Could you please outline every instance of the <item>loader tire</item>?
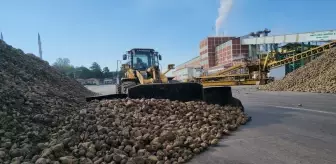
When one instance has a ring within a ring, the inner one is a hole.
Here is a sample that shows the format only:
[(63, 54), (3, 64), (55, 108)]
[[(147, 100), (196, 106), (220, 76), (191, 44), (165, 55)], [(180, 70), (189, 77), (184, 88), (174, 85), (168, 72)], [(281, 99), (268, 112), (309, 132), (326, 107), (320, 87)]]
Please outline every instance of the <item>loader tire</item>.
[(122, 82), (121, 87), (121, 92), (125, 94), (128, 94), (128, 89), (131, 87), (136, 86), (136, 83), (133, 81), (124, 81), (126, 82)]
[(117, 84), (116, 85), (116, 94), (121, 94), (122, 93), (121, 89), (121, 85)]

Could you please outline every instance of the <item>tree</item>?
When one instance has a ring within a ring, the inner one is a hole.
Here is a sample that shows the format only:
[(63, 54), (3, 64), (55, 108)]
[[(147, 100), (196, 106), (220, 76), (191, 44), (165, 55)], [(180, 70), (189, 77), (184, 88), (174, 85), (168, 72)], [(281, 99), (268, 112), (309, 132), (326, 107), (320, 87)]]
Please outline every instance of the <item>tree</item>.
[(108, 67), (104, 67), (103, 69), (103, 73), (109, 73), (110, 72)]
[(101, 67), (97, 62), (93, 62), (91, 66), (88, 68), (84, 66), (76, 67), (75, 67), (70, 64), (70, 60), (67, 58), (58, 58), (56, 61), (52, 66), (57, 69), (64, 74), (72, 78), (79, 78), (84, 79), (93, 78), (97, 78), (101, 79), (102, 78), (116, 78), (118, 73), (120, 78), (121, 76), (121, 72), (110, 71), (108, 67), (104, 67), (102, 70)]
[(99, 72), (97, 71), (102, 72), (100, 65), (96, 62), (93, 62), (91, 67), (89, 68), (93, 71), (96, 71)]
[(56, 61), (53, 65), (53, 66), (58, 67), (65, 67), (70, 66), (70, 60), (67, 58), (60, 58), (56, 59)]
[(74, 70), (75, 68), (71, 65), (70, 64), (70, 60), (67, 58), (58, 58), (54, 64), (53, 62), (53, 67), (57, 69), (62, 73), (66, 75), (70, 75)]
[(92, 78), (92, 74), (91, 70), (83, 66), (79, 67), (77, 67), (75, 72), (76, 78), (80, 78), (85, 79)]
[(109, 68), (108, 67), (104, 67), (103, 70), (103, 74), (104, 78), (112, 78), (113, 76), (113, 72), (110, 72)]
[(91, 67), (90, 68), (92, 72), (93, 77), (96, 78), (103, 78), (103, 73), (100, 66), (97, 62), (93, 62)]

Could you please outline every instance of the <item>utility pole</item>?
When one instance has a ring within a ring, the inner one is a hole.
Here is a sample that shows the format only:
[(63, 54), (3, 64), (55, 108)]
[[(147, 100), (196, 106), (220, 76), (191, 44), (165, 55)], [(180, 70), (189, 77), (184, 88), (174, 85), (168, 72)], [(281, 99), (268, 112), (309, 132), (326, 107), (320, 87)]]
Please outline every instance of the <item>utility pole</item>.
[(4, 41), (2, 32), (1, 31), (0, 40)]
[(121, 65), (121, 60), (117, 60), (117, 67), (116, 72), (117, 76), (116, 79), (116, 83), (119, 84), (119, 70), (118, 72), (119, 68), (119, 64), (118, 66), (119, 62)]
[(40, 59), (42, 59), (42, 46), (41, 48), (42, 44), (41, 46), (41, 40), (39, 32), (38, 35), (38, 39), (39, 53)]

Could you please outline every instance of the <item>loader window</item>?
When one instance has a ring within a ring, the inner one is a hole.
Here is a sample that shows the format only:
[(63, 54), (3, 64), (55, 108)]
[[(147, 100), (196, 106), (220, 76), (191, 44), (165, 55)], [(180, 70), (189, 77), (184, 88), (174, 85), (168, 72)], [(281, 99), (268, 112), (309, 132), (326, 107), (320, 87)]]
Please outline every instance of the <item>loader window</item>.
[(159, 61), (157, 53), (156, 56), (154, 53), (151, 58), (152, 58), (152, 64), (156, 66), (159, 66)]
[(149, 56), (149, 53), (148, 55), (146, 54), (135, 54), (133, 57), (133, 67), (138, 70), (145, 70), (147, 68), (151, 65), (151, 60)]

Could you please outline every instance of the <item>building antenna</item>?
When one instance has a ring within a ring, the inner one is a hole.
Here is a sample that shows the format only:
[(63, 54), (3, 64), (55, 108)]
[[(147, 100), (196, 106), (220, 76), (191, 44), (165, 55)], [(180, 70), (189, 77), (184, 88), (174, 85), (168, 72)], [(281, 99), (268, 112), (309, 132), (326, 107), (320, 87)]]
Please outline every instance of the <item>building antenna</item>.
[(0, 40), (4, 41), (2, 32), (1, 31)]
[(38, 32), (38, 39), (39, 53), (40, 59), (42, 59), (42, 48), (40, 35)]

